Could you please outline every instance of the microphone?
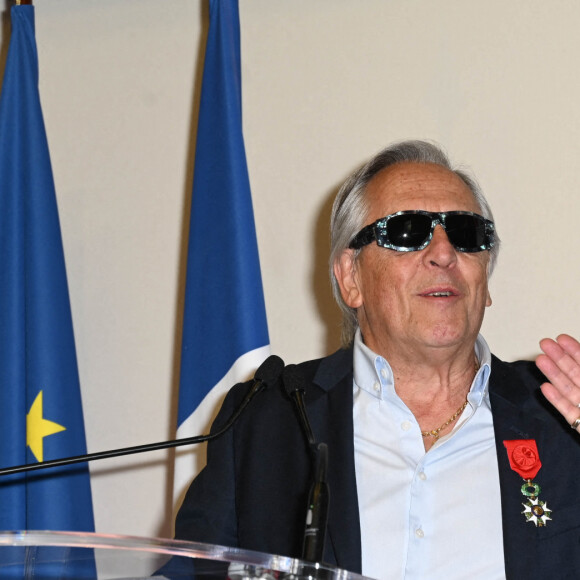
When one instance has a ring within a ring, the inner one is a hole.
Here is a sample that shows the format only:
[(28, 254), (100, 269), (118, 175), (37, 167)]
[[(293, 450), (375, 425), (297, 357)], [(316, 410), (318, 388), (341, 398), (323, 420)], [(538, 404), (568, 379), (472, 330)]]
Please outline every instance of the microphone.
[(250, 387), (244, 398), (221, 429), (211, 434), (191, 437), (105, 451), (65, 458), (46, 461), (32, 464), (28, 464), (0, 469), (0, 476), (38, 470), (47, 468), (75, 464), (95, 460), (128, 455), (144, 452), (200, 443), (218, 438), (230, 429), (256, 394), (277, 381), (284, 367), (283, 359), (275, 355), (271, 355), (264, 361), (256, 371)]
[(286, 392), (293, 402), (297, 410), (300, 422), (314, 457), (315, 464), (314, 469), (314, 475), (309, 493), (301, 559), (311, 562), (322, 562), (325, 542), (330, 496), (329, 487), (327, 481), (328, 459), (328, 446), (324, 443), (317, 444), (308, 417), (304, 400), (304, 378), (296, 365), (291, 364), (285, 367), (282, 374), (282, 379)]
[(315, 447), (316, 443), (308, 417), (304, 400), (305, 389), (304, 388), (304, 378), (295, 364), (290, 364), (283, 369), (282, 378), (283, 384), (287, 394), (291, 398), (298, 413), (300, 422), (310, 446)]
[(322, 562), (326, 535), (326, 530), (328, 519), (328, 512), (330, 496), (327, 480), (328, 456), (328, 446), (324, 443), (320, 443), (317, 447), (315, 475), (309, 494), (306, 521), (303, 542), (302, 559), (311, 562)]

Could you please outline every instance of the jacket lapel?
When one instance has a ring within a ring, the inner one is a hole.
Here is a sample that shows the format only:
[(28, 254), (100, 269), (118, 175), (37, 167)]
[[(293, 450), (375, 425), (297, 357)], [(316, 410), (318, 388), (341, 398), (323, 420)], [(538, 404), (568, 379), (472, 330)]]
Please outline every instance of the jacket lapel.
[(533, 524), (527, 522), (522, 514), (525, 497), (521, 494), (522, 478), (511, 469), (504, 441), (518, 439), (535, 439), (540, 453), (540, 459), (547, 448), (545, 444), (546, 424), (538, 412), (538, 406), (528, 388), (524, 386), (522, 377), (512, 366), (502, 362), (494, 357), (492, 363), (492, 372), (490, 378), (490, 399), (492, 410), (498, 462), (502, 510), (504, 554), (506, 573), (507, 578), (523, 578), (527, 575), (522, 567), (527, 568), (529, 561), (529, 552), (534, 543), (537, 532)]

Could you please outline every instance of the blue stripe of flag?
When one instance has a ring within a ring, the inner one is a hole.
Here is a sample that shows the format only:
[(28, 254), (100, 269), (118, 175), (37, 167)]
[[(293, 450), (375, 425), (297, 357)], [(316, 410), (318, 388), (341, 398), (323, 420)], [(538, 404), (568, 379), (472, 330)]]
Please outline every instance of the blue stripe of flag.
[(241, 355), (269, 343), (258, 251), (242, 127), (241, 71), (238, 0), (210, 0), (210, 22), (205, 59), (197, 137), (188, 254), (185, 307), (184, 313), (178, 426), (186, 419)]

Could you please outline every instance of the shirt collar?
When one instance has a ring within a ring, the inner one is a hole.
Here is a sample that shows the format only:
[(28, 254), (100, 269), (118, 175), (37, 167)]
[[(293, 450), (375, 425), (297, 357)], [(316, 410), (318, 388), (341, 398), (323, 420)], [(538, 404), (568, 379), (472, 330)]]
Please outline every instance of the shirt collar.
[(386, 392), (392, 392), (394, 395), (394, 379), (392, 369), (384, 357), (376, 354), (362, 341), (362, 336), (359, 327), (355, 334), (353, 350), (353, 371), (354, 383), (360, 388), (376, 398), (381, 399)]
[[(368, 346), (363, 343), (360, 329), (357, 329), (354, 339), (353, 354), (353, 375), (355, 385), (378, 399), (382, 399), (389, 395), (395, 395), (395, 389), (393, 372), (387, 360), (383, 357), (373, 352)], [(488, 344), (480, 333), (475, 342), (475, 354), (479, 363), (479, 369), (473, 381), (467, 400), (475, 407), (479, 407), (488, 393), (489, 378), (491, 371), (491, 354)]]

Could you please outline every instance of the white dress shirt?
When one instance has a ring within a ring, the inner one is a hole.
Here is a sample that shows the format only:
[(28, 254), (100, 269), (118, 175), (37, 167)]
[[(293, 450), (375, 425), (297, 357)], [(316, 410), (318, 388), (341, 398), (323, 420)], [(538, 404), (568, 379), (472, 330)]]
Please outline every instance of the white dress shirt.
[(354, 429), (355, 463), (362, 538), (362, 575), (382, 580), (477, 580), (505, 579), (500, 492), (497, 457), (488, 389), (491, 359), (490, 349), (482, 336), (478, 337), (475, 350), (480, 366), (468, 395), (468, 404), (451, 432), (440, 438), (426, 453), (418, 421), (397, 394), (392, 371), (387, 361), (363, 344), (359, 330), (354, 342)]

